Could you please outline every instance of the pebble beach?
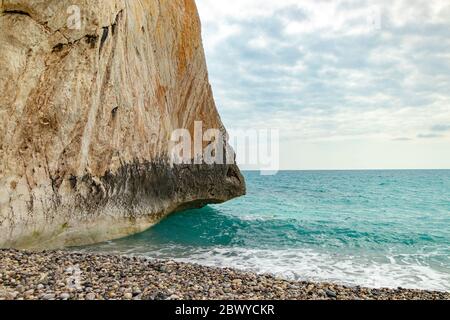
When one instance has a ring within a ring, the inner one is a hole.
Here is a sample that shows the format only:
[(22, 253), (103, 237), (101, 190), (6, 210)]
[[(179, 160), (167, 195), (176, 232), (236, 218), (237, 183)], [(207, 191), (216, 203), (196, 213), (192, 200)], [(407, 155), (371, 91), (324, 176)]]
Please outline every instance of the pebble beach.
[(287, 300), (410, 300), (414, 299), (439, 300), (450, 300), (450, 293), (402, 289), (374, 289), (358, 287), (349, 287), (335, 284), (288, 281), (268, 275), (261, 275), (229, 269), (215, 268), (171, 261), (150, 260), (146, 258), (111, 255), (89, 254), (64, 251), (53, 251), (35, 252), (11, 250), (0, 250), (0, 300), (211, 300)]

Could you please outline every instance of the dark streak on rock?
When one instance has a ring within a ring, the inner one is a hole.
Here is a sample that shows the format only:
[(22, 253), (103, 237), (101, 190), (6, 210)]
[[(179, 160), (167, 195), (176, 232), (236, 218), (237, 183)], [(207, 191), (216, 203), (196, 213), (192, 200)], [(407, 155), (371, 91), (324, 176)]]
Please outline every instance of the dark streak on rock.
[(111, 26), (111, 29), (112, 35), (115, 35), (118, 23), (122, 16), (123, 12), (123, 10), (121, 10), (121, 12), (120, 10), (116, 16), (115, 21)]
[(117, 114), (119, 108), (117, 105), (114, 109), (113, 108), (111, 112), (113, 117), (114, 119)]
[(1, 14), (8, 15), (6, 14), (17, 15), (24, 15), (30, 17), (32, 16), (28, 13), (24, 11), (20, 10), (6, 10)]
[(64, 44), (62, 43), (58, 43), (60, 44), (55, 45), (52, 50), (53, 53), (60, 52), (64, 49)]
[(72, 175), (71, 175), (69, 179), (70, 184), (72, 189), (76, 189), (77, 183), (77, 177), (76, 177)]
[(90, 45), (92, 49), (95, 48), (97, 42), (98, 36), (96, 35), (86, 35), (85, 38), (86, 43)]
[(116, 32), (117, 25), (115, 22), (113, 25), (112, 23), (111, 30), (113, 36), (114, 36)]
[(108, 37), (109, 31), (109, 27), (103, 27), (103, 33), (101, 38), (100, 47), (100, 51), (101, 51), (104, 45), (104, 44)]
[[(78, 179), (79, 185), (83, 184), (91, 190), (87, 196), (77, 195), (79, 199), (78, 203), (83, 211), (93, 213), (107, 204), (122, 208), (130, 218), (135, 218), (139, 213), (135, 208), (154, 208), (156, 203), (161, 205), (160, 211), (154, 213), (155, 220), (161, 219), (159, 215), (164, 209), (163, 205), (172, 204), (176, 206), (175, 210), (202, 207), (210, 203), (220, 203), (245, 194), (245, 183), (236, 165), (175, 165), (171, 167), (168, 163), (156, 162), (125, 164), (115, 173), (107, 172), (99, 179), (94, 180), (92, 176), (86, 175)], [(229, 179), (226, 174), (233, 171), (233, 179)]]

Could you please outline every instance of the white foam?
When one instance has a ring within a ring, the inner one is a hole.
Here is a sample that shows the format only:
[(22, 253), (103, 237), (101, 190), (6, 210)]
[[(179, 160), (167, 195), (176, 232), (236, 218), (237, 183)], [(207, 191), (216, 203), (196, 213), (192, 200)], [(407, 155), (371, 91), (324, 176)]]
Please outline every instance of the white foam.
[(311, 250), (271, 250), (236, 248), (215, 248), (210, 250), (204, 249), (196, 250), (183, 257), (174, 259), (183, 262), (187, 262), (216, 267), (230, 267), (262, 274), (267, 273), (292, 280), (304, 280), (318, 282), (331, 282), (354, 286), (362, 286), (372, 288), (401, 288), (446, 291), (450, 291), (450, 274), (444, 271), (437, 270), (429, 266), (411, 263), (407, 264), (393, 257), (388, 257), (388, 262), (376, 262), (367, 257), (344, 256), (321, 253)]

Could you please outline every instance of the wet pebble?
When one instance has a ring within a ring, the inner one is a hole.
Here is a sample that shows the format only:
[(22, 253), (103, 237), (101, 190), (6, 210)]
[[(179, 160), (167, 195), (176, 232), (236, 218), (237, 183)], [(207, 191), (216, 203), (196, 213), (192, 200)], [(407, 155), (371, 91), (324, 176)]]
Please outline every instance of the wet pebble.
[(300, 299), (345, 299), (358, 300), (375, 299), (379, 300), (396, 299), (429, 299), (450, 300), (450, 293), (402, 289), (370, 289), (358, 287), (349, 287), (335, 284), (288, 281), (268, 275), (261, 275), (229, 269), (205, 267), (193, 264), (151, 260), (141, 257), (133, 257), (80, 253), (69, 251), (59, 251), (31, 252), (11, 250), (0, 250), (0, 300), (11, 299), (70, 300), (100, 300), (117, 299), (132, 300), (229, 299), (256, 300), (287, 299), (291, 300)]

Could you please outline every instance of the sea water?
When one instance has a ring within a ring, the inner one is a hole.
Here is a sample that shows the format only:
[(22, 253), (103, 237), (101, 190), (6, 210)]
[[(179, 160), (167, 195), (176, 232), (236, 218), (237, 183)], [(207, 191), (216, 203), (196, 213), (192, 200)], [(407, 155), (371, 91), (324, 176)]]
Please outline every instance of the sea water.
[(137, 255), (195, 263), (208, 266), (229, 267), (260, 273), (270, 273), (287, 279), (334, 282), (354, 286), (450, 290), (450, 170), (406, 170), (402, 171), (285, 171), (273, 176), (263, 176), (258, 172), (244, 172), (248, 188), (247, 196), (222, 204), (174, 214), (146, 232), (123, 239), (83, 248), (87, 251)]

